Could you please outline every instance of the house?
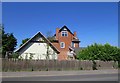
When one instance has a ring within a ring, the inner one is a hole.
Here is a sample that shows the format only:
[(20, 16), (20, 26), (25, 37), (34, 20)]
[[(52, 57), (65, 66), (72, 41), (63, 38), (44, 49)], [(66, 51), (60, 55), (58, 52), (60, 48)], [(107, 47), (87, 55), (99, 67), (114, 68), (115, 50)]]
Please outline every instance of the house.
[(25, 43), (19, 48), (16, 50), (14, 51), (17, 52), (19, 54), (19, 58), (26, 59), (35, 59), (33, 60), (40, 59), (44, 59), (42, 60), (47, 59), (58, 59), (58, 54), (60, 53), (58, 49), (41, 33), (39, 32), (36, 34)]
[(79, 47), (79, 44), (80, 42), (78, 38), (77, 39), (77, 35), (76, 32), (72, 33), (66, 26), (61, 27), (63, 28), (58, 28), (57, 27), (56, 32), (52, 38), (51, 36), (52, 40), (51, 40), (47, 38), (41, 33), (39, 32), (36, 34), (30, 39), (19, 48), (14, 52), (16, 52), (20, 55), (19, 58), (28, 59), (50, 59), (65, 60), (69, 60), (73, 59), (72, 60), (76, 59), (76, 48), (78, 51)]
[(72, 33), (66, 26), (61, 27), (63, 28), (56, 28), (56, 33), (55, 33), (53, 41), (51, 41), (54, 46), (60, 51), (60, 53), (58, 57), (59, 60), (64, 60), (75, 59), (76, 57), (75, 49), (78, 48), (79, 50), (79, 44), (80, 42), (78, 38), (77, 39), (77, 35), (76, 32)]

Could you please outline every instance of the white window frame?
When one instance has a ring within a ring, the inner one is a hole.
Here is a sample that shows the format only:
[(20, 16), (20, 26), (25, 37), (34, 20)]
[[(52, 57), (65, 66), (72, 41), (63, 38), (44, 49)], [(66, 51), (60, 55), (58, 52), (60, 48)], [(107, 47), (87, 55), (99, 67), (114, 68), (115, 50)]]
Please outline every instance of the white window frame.
[[(65, 48), (65, 43), (64, 42), (60, 42), (60, 48)], [(63, 47), (62, 45), (63, 43)]]
[(74, 42), (74, 46), (75, 48), (75, 44)]
[[(64, 37), (68, 37), (68, 33), (67, 31), (62, 31), (61, 34), (62, 37)], [(67, 36), (65, 36), (66, 33), (67, 35)], [(64, 33), (64, 36), (63, 35)]]

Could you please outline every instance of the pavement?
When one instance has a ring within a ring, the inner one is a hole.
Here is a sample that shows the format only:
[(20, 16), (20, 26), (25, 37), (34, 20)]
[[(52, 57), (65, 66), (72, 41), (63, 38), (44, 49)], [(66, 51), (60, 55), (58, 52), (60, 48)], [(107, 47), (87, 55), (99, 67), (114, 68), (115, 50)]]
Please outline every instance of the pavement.
[(40, 71), (26, 72), (2, 72), (2, 76), (0, 77), (4, 78), (17, 77), (31, 77), (46, 76), (62, 76), (77, 75), (92, 75), (90, 74), (95, 75), (100, 74), (98, 75), (103, 74), (118, 74), (118, 69), (106, 69), (104, 70), (86, 70), (72, 71)]

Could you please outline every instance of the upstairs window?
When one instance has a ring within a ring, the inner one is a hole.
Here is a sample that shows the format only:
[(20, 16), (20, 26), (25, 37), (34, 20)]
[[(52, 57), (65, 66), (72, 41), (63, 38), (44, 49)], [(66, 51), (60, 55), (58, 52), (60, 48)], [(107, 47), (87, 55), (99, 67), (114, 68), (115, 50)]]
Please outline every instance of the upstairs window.
[(63, 42), (61, 42), (60, 45), (61, 48), (65, 48), (65, 43)]
[(61, 36), (66, 37), (68, 36), (68, 32), (66, 31), (62, 31), (61, 34)]

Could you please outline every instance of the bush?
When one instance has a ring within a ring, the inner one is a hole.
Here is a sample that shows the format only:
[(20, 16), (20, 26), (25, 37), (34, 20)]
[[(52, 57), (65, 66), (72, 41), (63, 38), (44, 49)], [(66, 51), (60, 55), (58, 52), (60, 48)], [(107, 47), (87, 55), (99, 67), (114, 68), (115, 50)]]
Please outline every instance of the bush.
[(93, 70), (97, 70), (97, 65), (95, 61), (91, 61), (93, 62), (92, 68)]
[(107, 43), (104, 45), (99, 44), (95, 43), (96, 44), (91, 44), (93, 45), (89, 46), (86, 48), (82, 50), (80, 50), (77, 56), (78, 59), (81, 60), (96, 60), (109, 61), (113, 61), (111, 60), (115, 61), (119, 61), (120, 63), (119, 58), (120, 60), (120, 48), (113, 46), (111, 46), (111, 45)]
[(80, 69), (81, 70), (83, 70), (82, 66)]
[(12, 58), (13, 58), (17, 59), (19, 56), (19, 54), (17, 53), (12, 53)]

